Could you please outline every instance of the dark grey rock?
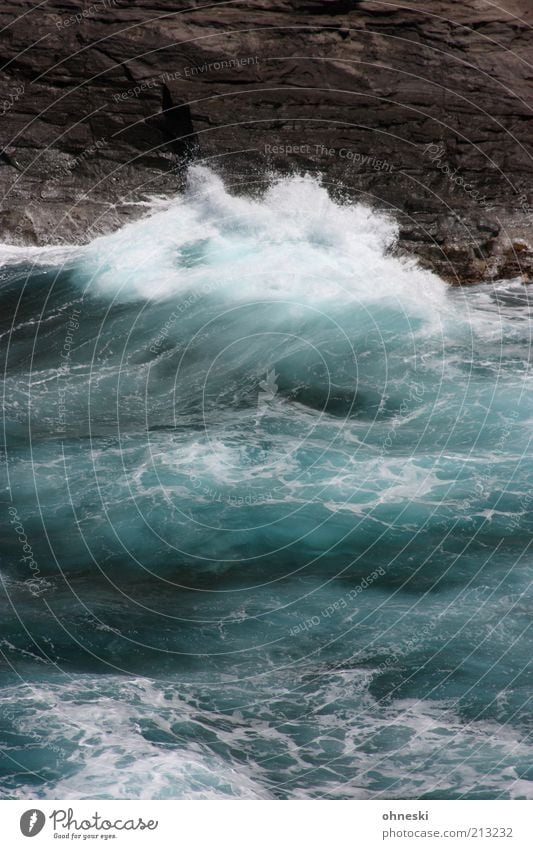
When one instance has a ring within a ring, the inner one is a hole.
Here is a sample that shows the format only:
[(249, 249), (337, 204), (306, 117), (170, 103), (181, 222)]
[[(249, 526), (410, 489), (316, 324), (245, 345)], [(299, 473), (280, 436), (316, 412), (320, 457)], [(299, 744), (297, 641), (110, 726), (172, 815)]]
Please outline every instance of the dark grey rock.
[(429, 5), (406, 0), (400, 5), (375, 0), (335, 2), (254, 0), (216, 5), (165, 0), (95, 0), (83, 8), (70, 0), (37, 5), (27, 0), (7, 1), (0, 8), (3, 44), (0, 80), (3, 96), (0, 148), (0, 240), (38, 244), (86, 240), (120, 225), (140, 212), (135, 202), (151, 194), (178, 192), (185, 165), (196, 157), (229, 176), (237, 191), (256, 190), (268, 169), (288, 174), (296, 169), (322, 173), (331, 190), (394, 213), (400, 221), (399, 252), (414, 254), (450, 281), (465, 283), (511, 276), (533, 279), (532, 37), (533, 9), (529, 0), (506, 0), (502, 7), (484, 0), (433, 0)]

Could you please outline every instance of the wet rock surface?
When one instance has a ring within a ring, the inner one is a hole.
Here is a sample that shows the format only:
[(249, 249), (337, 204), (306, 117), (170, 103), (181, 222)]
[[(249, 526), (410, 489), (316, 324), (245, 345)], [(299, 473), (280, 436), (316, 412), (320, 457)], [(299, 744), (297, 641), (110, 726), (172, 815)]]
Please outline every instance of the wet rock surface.
[(102, 0), (81, 6), (69, 0), (39, 5), (21, 0), (1, 5), (2, 39), (0, 165), (0, 240), (18, 244), (46, 244), (88, 240), (141, 214), (149, 196), (178, 192), (188, 161), (200, 161), (223, 173), (237, 191), (258, 191), (272, 173), (320, 172), (331, 191), (393, 213), (400, 225), (399, 252), (414, 255), (453, 283), (470, 283), (507, 277), (533, 278), (532, 106), (533, 102), (533, 9), (527, 0), (508, 0), (499, 8), (485, 0), (416, 2), (265, 0), (208, 5), (188, 2)]

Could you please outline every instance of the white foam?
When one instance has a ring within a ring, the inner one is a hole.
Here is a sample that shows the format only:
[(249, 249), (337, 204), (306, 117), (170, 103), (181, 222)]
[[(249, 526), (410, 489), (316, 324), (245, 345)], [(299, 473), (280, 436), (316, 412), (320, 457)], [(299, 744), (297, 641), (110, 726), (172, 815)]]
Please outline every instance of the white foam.
[[(31, 736), (36, 746), (44, 733), (44, 746), (66, 766), (65, 776), (39, 787), (38, 794), (42, 799), (119, 798), (177, 799), (268, 798), (268, 791), (253, 779), (245, 766), (237, 768), (194, 739), (181, 741), (179, 727), (199, 727), (198, 711), (181, 698), (173, 684), (161, 684), (146, 678), (123, 679), (112, 676), (94, 679), (89, 676), (78, 676), (75, 684), (28, 685), (7, 689), (0, 705), (4, 707), (17, 704), (17, 731)], [(12, 795), (19, 798), (31, 798), (34, 787), (20, 786)], [(153, 742), (145, 729), (153, 728), (157, 737), (166, 738), (167, 742)], [(39, 717), (35, 722), (34, 704), (39, 704)]]
[(397, 237), (397, 226), (389, 217), (377, 214), (361, 204), (340, 203), (331, 198), (318, 180), (309, 176), (283, 178), (273, 183), (259, 199), (229, 194), (219, 177), (205, 167), (195, 166), (190, 169), (187, 192), (174, 200), (154, 201), (149, 216), (124, 227), (116, 233), (95, 239), (84, 254), (85, 269), (91, 276), (95, 287), (123, 297), (161, 298), (192, 291), (219, 291), (240, 298), (290, 298), (319, 301), (362, 299), (366, 301), (391, 297), (414, 304), (417, 310), (429, 314), (433, 306), (443, 300), (446, 287), (436, 276), (418, 267), (415, 262), (396, 258), (387, 253)]
[[(370, 695), (368, 685), (379, 670), (353, 668), (341, 670), (315, 669), (314, 691), (306, 696), (306, 711), (300, 716), (284, 722), (289, 703), (299, 706), (301, 679), (295, 690), (294, 674), (269, 677), (256, 691), (235, 690), (245, 705), (252, 695), (261, 705), (260, 715), (248, 716), (237, 710), (222, 714), (188, 701), (178, 680), (161, 682), (146, 678), (78, 675), (75, 682), (24, 685), (5, 688), (0, 707), (11, 715), (11, 705), (17, 704), (16, 733), (31, 735), (34, 746), (42, 745), (57, 758), (63, 776), (39, 786), (20, 784), (11, 796), (18, 798), (65, 799), (108, 798), (268, 799), (282, 795), (288, 798), (379, 798), (399, 794), (404, 798), (419, 798), (421, 793), (439, 792), (459, 796), (480, 789), (494, 797), (531, 798), (531, 781), (518, 778), (516, 765), (530, 761), (530, 745), (518, 730), (489, 720), (466, 722), (456, 713), (453, 703), (411, 698), (381, 704)], [(255, 740), (269, 741), (273, 755), (254, 754)], [(233, 753), (249, 753), (247, 761)], [(312, 725), (313, 735), (301, 733)]]

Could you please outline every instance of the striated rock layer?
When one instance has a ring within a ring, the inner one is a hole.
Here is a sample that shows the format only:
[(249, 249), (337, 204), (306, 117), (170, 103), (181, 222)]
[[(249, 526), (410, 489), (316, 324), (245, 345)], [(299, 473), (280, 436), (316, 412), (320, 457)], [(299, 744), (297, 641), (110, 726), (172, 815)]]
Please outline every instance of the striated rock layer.
[(505, 0), (499, 6), (487, 0), (406, 0), (400, 4), (375, 0), (250, 0), (208, 4), (162, 0), (100, 0), (82, 5), (72, 1), (37, 3), (15, 0), (0, 6), (2, 37), (1, 74), (0, 239), (6, 242), (44, 244), (87, 240), (143, 212), (139, 202), (154, 194), (174, 193), (182, 183), (184, 165), (194, 157), (223, 172), (237, 190), (257, 190), (272, 173), (298, 171), (320, 172), (332, 191), (392, 212), (400, 222), (399, 252), (413, 253), (451, 282), (464, 283), (519, 276), (526, 282), (533, 278), (532, 106), (533, 102), (533, 8), (530, 0)]

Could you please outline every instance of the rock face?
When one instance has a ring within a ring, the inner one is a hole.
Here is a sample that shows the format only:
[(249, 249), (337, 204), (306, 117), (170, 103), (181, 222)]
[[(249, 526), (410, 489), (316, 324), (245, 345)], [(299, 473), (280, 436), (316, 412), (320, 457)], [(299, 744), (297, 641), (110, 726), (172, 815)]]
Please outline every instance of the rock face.
[(38, 5), (28, 0), (7, 0), (0, 8), (2, 35), (0, 166), (0, 240), (39, 244), (88, 240), (97, 233), (109, 231), (143, 210), (137, 203), (147, 196), (178, 191), (185, 164), (195, 158), (223, 172), (239, 191), (256, 190), (272, 172), (303, 170), (322, 173), (330, 190), (394, 213), (400, 221), (399, 251), (413, 253), (448, 280), (463, 283), (517, 276), (533, 280), (533, 119), (533, 8), (530, 0), (503, 0), (503, 5), (483, 0), (403, 0), (401, 5), (377, 0), (240, 0), (210, 5), (189, 0), (98, 0), (84, 5), (66, 0)]

